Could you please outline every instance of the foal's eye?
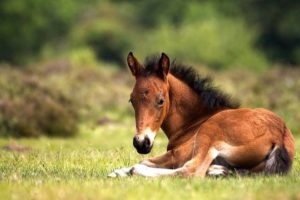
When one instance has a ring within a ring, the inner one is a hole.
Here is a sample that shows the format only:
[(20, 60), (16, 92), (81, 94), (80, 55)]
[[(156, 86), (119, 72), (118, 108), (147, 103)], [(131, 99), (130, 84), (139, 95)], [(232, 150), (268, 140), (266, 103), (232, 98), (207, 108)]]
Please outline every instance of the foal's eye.
[(159, 105), (157, 106), (162, 106), (164, 103), (164, 99), (162, 98), (160, 99), (159, 99), (157, 103)]

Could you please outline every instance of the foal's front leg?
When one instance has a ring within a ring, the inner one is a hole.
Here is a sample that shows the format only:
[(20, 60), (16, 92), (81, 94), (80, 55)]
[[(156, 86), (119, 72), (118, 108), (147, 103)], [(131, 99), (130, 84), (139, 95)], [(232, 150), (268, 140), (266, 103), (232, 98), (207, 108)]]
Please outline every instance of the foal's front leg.
[(182, 171), (182, 167), (178, 167), (184, 164), (186, 157), (188, 154), (186, 150), (184, 152), (185, 157), (181, 155), (183, 150), (182, 147), (177, 149), (167, 151), (165, 154), (151, 158), (143, 160), (140, 164), (135, 165), (131, 170), (131, 174), (135, 174), (148, 177), (166, 176), (171, 176), (178, 175)]
[(108, 175), (108, 177), (113, 177), (111, 178), (117, 177), (121, 177), (134, 175), (134, 174), (143, 176), (148, 177), (154, 177), (166, 175), (172, 176), (173, 175), (177, 175), (179, 171), (180, 173), (181, 168), (174, 169), (158, 168), (149, 167), (143, 164), (137, 164), (132, 167), (118, 169)]
[(175, 175), (181, 170), (180, 166), (182, 166), (189, 157), (190, 159), (190, 153), (188, 153), (184, 146), (179, 148), (167, 151), (165, 154), (151, 158), (146, 159), (135, 165), (131, 167), (127, 168), (118, 169), (108, 175), (110, 177), (125, 176), (129, 176), (135, 174), (149, 177), (153, 177), (165, 175)]
[(167, 176), (174, 176), (178, 174), (180, 172), (181, 168), (174, 169), (158, 168), (149, 167), (145, 165), (141, 164), (136, 164), (138, 165), (133, 166), (130, 172), (132, 173), (130, 174), (142, 175), (140, 176), (150, 177)]
[[(144, 176), (148, 177), (167, 176), (173, 176), (177, 175), (187, 177), (193, 176), (204, 177), (209, 167), (212, 162), (216, 157), (218, 153), (216, 149), (212, 147), (211, 148), (207, 147), (208, 148), (202, 148), (196, 153), (192, 159), (187, 162), (181, 167), (174, 169), (157, 168), (149, 167), (145, 165), (141, 164), (136, 165), (130, 170), (131, 174), (135, 174)], [(220, 168), (218, 171), (214, 171), (220, 173)]]
[(131, 167), (129, 167), (118, 169), (114, 171), (107, 176), (112, 177), (118, 177), (130, 176), (134, 174), (151, 177), (154, 177), (162, 175), (171, 175), (177, 171), (173, 169), (170, 169), (174, 167), (174, 166), (178, 166), (178, 159), (175, 158), (172, 151), (169, 151), (164, 154), (156, 157), (143, 160), (142, 162)]
[(151, 158), (148, 158), (140, 162), (140, 164), (146, 165), (146, 166), (154, 168), (164, 168), (171, 169), (177, 167), (179, 163), (178, 159), (174, 154), (174, 150), (169, 150), (171, 151), (168, 151), (162, 155)]
[(191, 153), (190, 148), (187, 148), (187, 145), (182, 145), (181, 147), (171, 150), (167, 151), (165, 154), (151, 158), (146, 159), (140, 162), (140, 163), (128, 168), (124, 168), (118, 169), (108, 175), (109, 177), (126, 176), (130, 176), (134, 174), (152, 177), (164, 175), (175, 175), (179, 174), (182, 169), (181, 167), (187, 160), (191, 159)]
[(108, 173), (108, 177), (114, 178), (117, 177), (122, 177), (129, 176), (131, 175), (131, 171), (132, 167), (125, 167), (123, 168), (117, 169), (112, 172), (109, 174)]

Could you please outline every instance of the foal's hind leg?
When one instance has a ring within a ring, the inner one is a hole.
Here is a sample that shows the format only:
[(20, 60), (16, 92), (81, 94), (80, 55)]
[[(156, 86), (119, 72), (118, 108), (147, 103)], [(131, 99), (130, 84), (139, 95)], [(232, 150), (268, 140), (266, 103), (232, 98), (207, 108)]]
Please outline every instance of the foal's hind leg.
[(217, 176), (215, 177), (226, 176), (230, 174), (228, 173), (232, 173), (233, 167), (222, 157), (219, 156), (214, 159), (209, 168), (207, 171), (207, 175), (210, 176)]
[(211, 176), (217, 177), (226, 176), (229, 174), (229, 169), (224, 166), (220, 165), (210, 165), (210, 166), (207, 171), (206, 174), (206, 175)]
[(207, 171), (212, 162), (218, 155), (218, 153), (216, 149), (212, 147), (209, 147), (205, 145), (204, 145), (199, 148), (197, 153), (194, 155), (192, 159), (185, 163), (181, 169), (177, 171), (177, 175), (189, 177), (191, 176), (204, 177), (205, 177)]

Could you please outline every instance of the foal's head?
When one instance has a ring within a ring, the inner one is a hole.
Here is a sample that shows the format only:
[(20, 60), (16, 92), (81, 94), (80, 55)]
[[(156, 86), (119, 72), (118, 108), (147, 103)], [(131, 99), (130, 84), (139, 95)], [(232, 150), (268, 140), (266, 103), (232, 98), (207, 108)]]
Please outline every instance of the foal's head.
[(167, 111), (169, 107), (169, 98), (167, 76), (169, 72), (170, 64), (169, 58), (166, 54), (162, 53), (161, 57), (157, 63), (153, 63), (152, 66), (146, 66), (151, 68), (151, 71), (146, 68), (138, 62), (131, 52), (130, 52), (127, 58), (127, 62), (130, 69), (132, 73), (136, 80), (135, 85), (130, 97), (130, 101), (135, 111), (136, 125), (136, 133), (133, 139), (133, 144), (137, 151), (142, 154), (146, 154), (150, 152), (153, 145), (154, 139), (166, 115)]

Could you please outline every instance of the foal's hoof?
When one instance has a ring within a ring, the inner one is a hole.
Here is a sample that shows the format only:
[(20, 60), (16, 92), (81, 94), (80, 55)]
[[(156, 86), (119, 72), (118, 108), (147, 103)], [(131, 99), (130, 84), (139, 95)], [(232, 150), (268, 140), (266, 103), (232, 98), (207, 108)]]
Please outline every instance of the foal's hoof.
[(110, 178), (123, 177), (132, 175), (130, 171), (131, 171), (131, 168), (120, 168), (122, 169), (117, 169), (112, 172), (113, 173), (108, 174), (109, 179)]
[(225, 167), (220, 165), (211, 165), (207, 171), (207, 175), (209, 176), (216, 177), (224, 177), (228, 175), (229, 174), (229, 170)]

